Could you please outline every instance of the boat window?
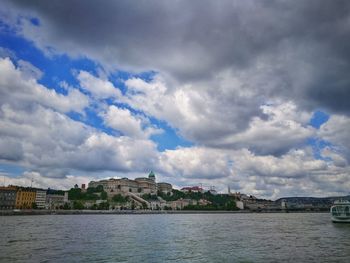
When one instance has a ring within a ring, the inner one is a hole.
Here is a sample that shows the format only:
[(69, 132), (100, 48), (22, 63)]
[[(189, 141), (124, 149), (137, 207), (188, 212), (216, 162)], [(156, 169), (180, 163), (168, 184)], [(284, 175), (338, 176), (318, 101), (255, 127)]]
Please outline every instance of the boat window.
[(345, 207), (345, 212), (346, 216), (350, 216), (350, 207), (348, 206)]

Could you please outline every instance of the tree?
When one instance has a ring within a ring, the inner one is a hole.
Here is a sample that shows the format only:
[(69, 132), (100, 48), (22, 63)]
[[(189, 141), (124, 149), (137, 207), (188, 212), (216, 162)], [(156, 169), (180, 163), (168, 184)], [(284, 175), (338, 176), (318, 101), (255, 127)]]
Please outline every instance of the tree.
[(66, 210), (70, 210), (70, 207), (68, 203), (66, 203), (63, 205), (63, 209)]
[(120, 194), (116, 194), (118, 195), (114, 195), (112, 198), (112, 202), (113, 201), (117, 203), (126, 203), (127, 201), (127, 197), (124, 197)]
[(84, 206), (82, 202), (78, 201), (74, 201), (73, 204), (73, 208), (79, 210), (85, 209), (84, 208)]
[(104, 190), (102, 185), (98, 185), (95, 189), (96, 189), (96, 192), (103, 192)]
[(32, 204), (32, 209), (38, 209), (37, 205), (34, 201)]
[(109, 203), (107, 202), (103, 202), (98, 205), (98, 210), (109, 210)]
[(103, 200), (107, 200), (107, 192), (103, 191), (101, 193), (101, 199)]

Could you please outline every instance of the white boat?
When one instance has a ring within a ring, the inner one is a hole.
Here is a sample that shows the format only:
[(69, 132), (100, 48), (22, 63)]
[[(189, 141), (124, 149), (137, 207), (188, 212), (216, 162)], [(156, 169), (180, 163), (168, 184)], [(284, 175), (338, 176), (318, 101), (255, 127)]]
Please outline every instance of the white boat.
[(339, 223), (350, 223), (350, 202), (346, 200), (338, 200), (337, 202), (336, 200), (330, 210), (332, 222)]

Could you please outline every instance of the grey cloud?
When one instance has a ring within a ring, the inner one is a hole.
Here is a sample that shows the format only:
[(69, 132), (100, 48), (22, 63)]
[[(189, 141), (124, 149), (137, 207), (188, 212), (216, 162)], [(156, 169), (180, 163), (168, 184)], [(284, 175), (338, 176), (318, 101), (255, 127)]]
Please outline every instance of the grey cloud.
[[(279, 79), (281, 84), (278, 90), (269, 90), (268, 93), (296, 100), (306, 107), (325, 107), (331, 110), (349, 113), (349, 105), (345, 99), (349, 97), (348, 78), (350, 53), (349, 18), (350, 3), (346, 1), (303, 1), (222, 1), (218, 2), (206, 1), (141, 1), (136, 4), (129, 1), (117, 1), (101, 4), (94, 1), (70, 1), (69, 3), (62, 1), (39, 1), (34, 3), (27, 1), (12, 1), (19, 9), (40, 18), (40, 26), (25, 24), (19, 32), (32, 39), (40, 48), (53, 47), (59, 52), (67, 52), (73, 55), (86, 55), (102, 62), (106, 67), (134, 70), (155, 70), (167, 74), (179, 82), (195, 82), (200, 79), (209, 79), (217, 73), (227, 69), (235, 70), (248, 69), (262, 56), (268, 54), (285, 59), (284, 63), (274, 70), (274, 78)], [(296, 78), (300, 76), (300, 67), (311, 68), (309, 80), (301, 85)], [(275, 61), (270, 59), (264, 67), (272, 66)], [(301, 61), (296, 66), (292, 60)]]
[(23, 156), (23, 149), (21, 144), (15, 140), (14, 140), (11, 138), (5, 137), (1, 137), (0, 140), (0, 159), (8, 161), (18, 162), (18, 161), (22, 160)]

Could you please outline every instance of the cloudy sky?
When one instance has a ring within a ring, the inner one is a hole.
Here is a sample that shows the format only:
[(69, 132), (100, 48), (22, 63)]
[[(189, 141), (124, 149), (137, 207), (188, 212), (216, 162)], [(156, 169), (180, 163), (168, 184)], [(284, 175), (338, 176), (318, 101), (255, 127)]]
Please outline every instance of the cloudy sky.
[(228, 188), (260, 197), (274, 199), (285, 196), (322, 196), (350, 194), (350, 1), (309, 1), (202, 1), (134, 1), (122, 0), (105, 2), (93, 1), (3, 1), (0, 8), (0, 174), (5, 184), (30, 185), (32, 179), (34, 186), (68, 189), (76, 183), (87, 183), (93, 179), (146, 176), (153, 169), (159, 181), (169, 182), (178, 187), (202, 184), (206, 187), (212, 186), (224, 193)]

